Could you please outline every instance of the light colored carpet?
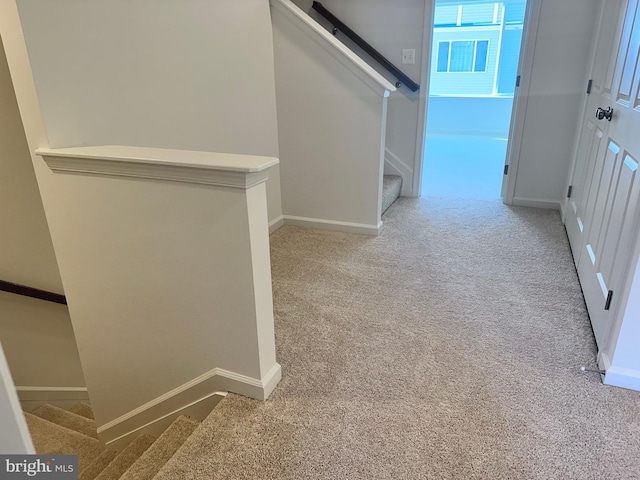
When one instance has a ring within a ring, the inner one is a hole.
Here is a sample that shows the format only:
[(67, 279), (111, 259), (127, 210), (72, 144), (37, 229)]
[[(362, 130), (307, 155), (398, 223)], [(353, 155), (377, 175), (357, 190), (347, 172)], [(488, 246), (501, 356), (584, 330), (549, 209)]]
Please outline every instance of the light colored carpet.
[(119, 480), (151, 480), (161, 468), (175, 453), (198, 426), (199, 422), (180, 415), (136, 461), (122, 476)]
[(33, 414), (58, 425), (97, 439), (98, 438), (95, 421), (84, 416), (76, 414), (70, 411), (48, 404), (43, 404), (37, 408), (32, 412)]
[(104, 469), (96, 478), (96, 480), (118, 480), (151, 445), (155, 442), (155, 437), (144, 434), (135, 439), (120, 452)]
[(376, 238), (290, 227), (281, 228), (271, 237), (277, 352), (284, 378), (268, 402), (259, 402), (232, 395), (226, 397), (160, 472), (157, 479), (625, 479), (640, 478), (640, 393), (604, 386), (596, 375), (579, 373), (580, 365), (594, 365), (596, 350), (564, 230), (556, 211), (506, 207), (497, 201), (424, 198), (420, 200), (401, 198), (387, 211), (383, 233)]
[(79, 403), (72, 406), (69, 410), (71, 412), (89, 419), (95, 420), (92, 409), (88, 404), (83, 403)]
[(119, 453), (115, 451), (110, 449), (105, 449), (102, 453), (89, 464), (86, 468), (82, 469), (79, 475), (79, 480), (94, 480), (115, 458)]
[(103, 448), (98, 440), (72, 430), (65, 428), (32, 414), (25, 412), (24, 414), (32, 439), (36, 452), (40, 454), (78, 454), (79, 471), (85, 468), (102, 452)]
[(402, 186), (402, 177), (395, 175), (384, 175), (383, 178), (382, 199), (381, 204), (381, 212), (384, 213), (393, 203), (400, 195)]

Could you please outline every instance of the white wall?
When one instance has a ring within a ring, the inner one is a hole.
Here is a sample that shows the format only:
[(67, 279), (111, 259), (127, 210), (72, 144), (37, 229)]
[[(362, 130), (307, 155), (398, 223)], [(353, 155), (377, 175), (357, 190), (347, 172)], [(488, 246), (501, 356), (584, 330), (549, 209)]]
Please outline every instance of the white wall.
[[(125, 145), (278, 156), (271, 26), (267, 0), (237, 0), (137, 1), (117, 0), (105, 2), (18, 0), (18, 4), (41, 107), (51, 147), (98, 145)], [(276, 168), (273, 185), (269, 185), (270, 219), (278, 218), (281, 212)]]
[[(514, 197), (556, 204), (563, 198), (575, 134), (575, 123), (586, 84), (586, 75), (592, 30), (597, 14), (594, 0), (542, 0), (542, 11), (535, 50), (534, 73), (532, 80), (519, 168)], [(434, 0), (405, 0), (398, 2), (355, 0), (344, 2), (337, 0), (323, 0), (324, 5), (424, 88), (425, 78), (419, 79), (423, 69), (421, 63), (423, 34), (430, 35), (430, 25), (424, 25), (424, 8), (431, 9)], [(419, 110), (418, 97), (403, 87), (389, 98), (386, 145), (389, 151), (406, 166), (413, 167), (416, 150), (416, 139), (423, 134), (417, 131)], [(401, 65), (401, 52), (403, 48), (416, 48), (416, 65)], [(295, 0), (304, 9), (311, 8), (311, 0)], [(435, 118), (429, 127), (435, 128)]]
[[(417, 83), (421, 84), (422, 62), (422, 50), (424, 27), (424, 14), (425, 4), (431, 9), (431, 0), (399, 0), (391, 2), (383, 0), (351, 0), (347, 2), (338, 0), (322, 0), (322, 4), (390, 61)], [(419, 130), (419, 92), (413, 92), (403, 86), (389, 97), (386, 139), (386, 147), (392, 156), (413, 169), (416, 155), (416, 146), (418, 135), (423, 135)], [(416, 63), (411, 65), (402, 65), (402, 49), (416, 49)], [(395, 84), (397, 80), (379, 65), (371, 63), (376, 69)], [(312, 0), (296, 0), (296, 4), (306, 11), (311, 8)], [(340, 34), (338, 38), (348, 43)], [(420, 84), (425, 95), (424, 85)]]
[(0, 335), (16, 386), (57, 387), (83, 387), (85, 384), (74, 335), (67, 306), (11, 294), (0, 291), (0, 307), (2, 311), (2, 319), (0, 323)]
[(542, 0), (539, 24), (536, 39), (529, 90), (521, 93), (528, 96), (514, 194), (514, 202), (548, 203), (560, 205), (566, 194), (566, 186), (580, 109), (586, 90), (590, 48), (597, 17), (597, 0)]
[[(55, 241), (83, 366), (98, 425), (103, 425), (195, 379), (214, 367), (259, 380), (265, 375), (255, 348), (259, 345), (254, 297), (258, 292), (254, 286), (247, 199), (242, 189), (97, 176), (51, 174), (51, 182), (56, 187), (45, 192), (45, 201), (49, 209), (52, 234)], [(272, 368), (275, 361), (274, 345), (260, 345)], [(265, 205), (263, 244), (268, 245)], [(272, 308), (262, 306), (260, 315), (272, 315)], [(259, 258), (268, 265), (268, 248)], [(270, 276), (266, 279), (271, 302)], [(54, 191), (64, 191), (65, 195), (56, 195)]]
[[(0, 258), (0, 279), (58, 293), (64, 293), (38, 187), (8, 68), (3, 46), (0, 41), (0, 140), (0, 231), (0, 250), (5, 253)], [(4, 344), (6, 357), (15, 382), (18, 386), (41, 387), (81, 387), (85, 385), (67, 306), (0, 292), (0, 340)], [(42, 395), (41, 400), (57, 403), (55, 399)]]
[(387, 99), (383, 87), (377, 85), (373, 88), (360, 78), (358, 66), (342, 64), (325, 38), (320, 40), (300, 18), (290, 15), (288, 9), (275, 3), (272, 9), (274, 35), (283, 210), (285, 223), (341, 229), (362, 233), (378, 234), (380, 219), (380, 195)]
[(0, 279), (58, 293), (64, 293), (40, 195), (19, 112), (3, 46), (0, 41), (0, 126), (0, 195), (0, 251), (5, 253), (0, 258)]
[[(114, 184), (113, 178), (54, 175), (41, 158), (32, 154), (32, 161), (49, 221), (91, 398), (100, 426), (186, 383), (186, 393), (134, 416), (114, 430), (133, 428), (211, 393), (211, 388), (232, 390), (227, 383), (246, 388), (257, 397), (276, 385), (280, 369), (265, 370), (275, 359), (269, 267), (265, 184), (255, 186), (260, 192), (247, 196), (243, 190), (149, 181), (126, 180)], [(191, 149), (222, 149), (224, 145), (248, 151), (254, 148), (275, 154), (277, 139), (270, 16), (267, 1), (179, 2), (108, 2), (60, 1), (52, 10), (49, 3), (0, 1), (0, 28), (30, 151), (86, 138), (88, 143), (113, 143), (141, 137), (167, 146), (185, 137), (203, 143), (179, 146)], [(194, 381), (199, 375), (217, 375), (217, 367), (233, 372), (220, 382)], [(247, 236), (260, 236), (260, 246), (247, 241)], [(21, 19), (33, 54), (29, 58)], [(226, 131), (226, 122), (234, 123), (233, 136)], [(236, 82), (229, 75), (243, 73)]]

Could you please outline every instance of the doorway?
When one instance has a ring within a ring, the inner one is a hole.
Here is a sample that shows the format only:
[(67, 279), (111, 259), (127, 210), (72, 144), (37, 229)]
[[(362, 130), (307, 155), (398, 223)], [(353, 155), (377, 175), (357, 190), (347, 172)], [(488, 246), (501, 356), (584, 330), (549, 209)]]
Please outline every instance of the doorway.
[(500, 198), (516, 83), (527, 0), (503, 0), (499, 2), (486, 0), (435, 0), (428, 103), (426, 125), (421, 194), (428, 196), (467, 198)]

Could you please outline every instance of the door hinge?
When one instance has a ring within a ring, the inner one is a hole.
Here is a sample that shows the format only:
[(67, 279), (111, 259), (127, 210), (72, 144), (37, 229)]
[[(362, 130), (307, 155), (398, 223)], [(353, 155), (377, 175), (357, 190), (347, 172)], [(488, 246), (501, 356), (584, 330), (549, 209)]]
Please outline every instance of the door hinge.
[(570, 186), (568, 187), (567, 198), (571, 198), (572, 194), (572, 192), (573, 186)]
[(507, 165), (509, 164), (505, 165), (504, 170), (504, 175), (508, 175), (509, 165)]
[(521, 78), (521, 76), (519, 75), (516, 77), (516, 81), (515, 86), (518, 87), (520, 86)]
[(604, 310), (609, 310), (611, 305), (613, 294), (614, 293), (611, 289), (610, 291), (609, 289), (605, 304)]
[(588, 96), (591, 92), (593, 81), (592, 79), (589, 79), (586, 91), (586, 93)]

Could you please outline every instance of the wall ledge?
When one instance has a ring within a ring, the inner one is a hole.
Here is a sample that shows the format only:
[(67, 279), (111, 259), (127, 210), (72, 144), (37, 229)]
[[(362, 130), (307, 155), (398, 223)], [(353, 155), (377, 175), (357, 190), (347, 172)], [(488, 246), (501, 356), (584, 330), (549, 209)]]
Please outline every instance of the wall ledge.
[(43, 158), (51, 170), (57, 173), (69, 173), (89, 175), (99, 175), (169, 181), (247, 189), (268, 180), (269, 168), (278, 164), (279, 160), (273, 157), (167, 149), (144, 147), (118, 146), (112, 145), (53, 149), (49, 148), (38, 148), (35, 153)]

